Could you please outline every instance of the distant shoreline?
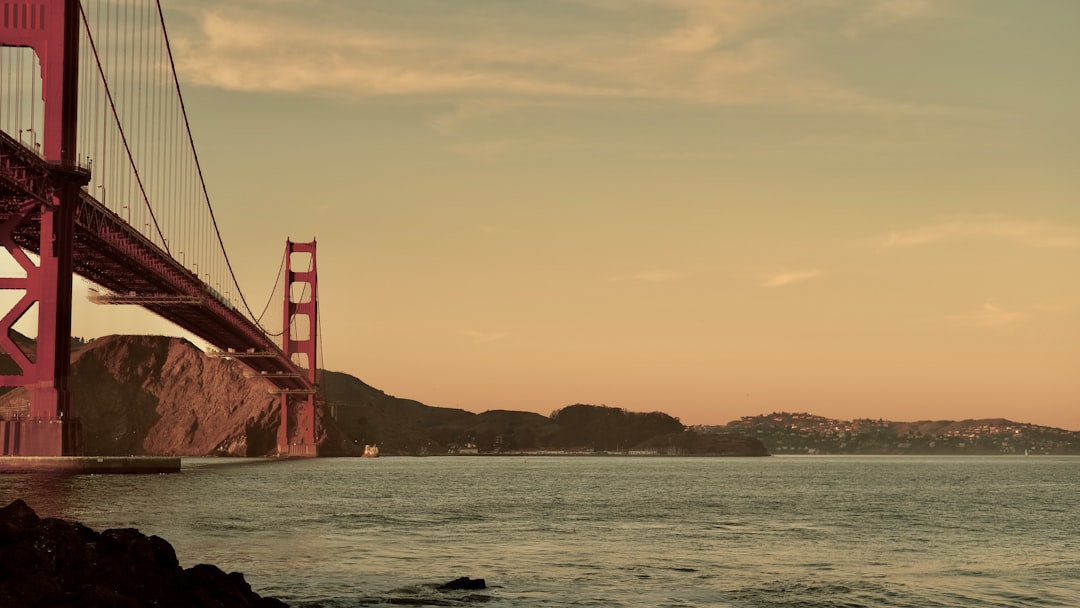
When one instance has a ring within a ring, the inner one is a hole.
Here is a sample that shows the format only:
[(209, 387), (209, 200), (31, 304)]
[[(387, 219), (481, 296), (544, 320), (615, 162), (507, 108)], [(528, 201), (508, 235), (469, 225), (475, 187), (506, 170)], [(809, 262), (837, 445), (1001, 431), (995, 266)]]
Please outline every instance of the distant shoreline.
[(538, 451), (536, 452), (511, 452), (491, 453), (457, 454), (440, 453), (432, 454), (380, 454), (379, 458), (416, 457), (426, 458), (495, 457), (598, 457), (615, 458), (621, 457), (630, 458), (737, 458), (762, 457), (773, 456), (771, 454), (714, 453), (710, 454), (634, 454), (615, 452), (573, 452), (551, 451)]

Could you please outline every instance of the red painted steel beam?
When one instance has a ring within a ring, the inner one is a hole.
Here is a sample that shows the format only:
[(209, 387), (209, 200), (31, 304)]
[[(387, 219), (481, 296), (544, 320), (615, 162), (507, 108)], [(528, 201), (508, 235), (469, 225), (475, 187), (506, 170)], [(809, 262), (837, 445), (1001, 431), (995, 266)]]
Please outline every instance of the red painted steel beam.
[[(119, 294), (136, 293), (175, 296), (200, 296), (205, 304), (150, 305), (146, 308), (222, 350), (246, 351), (250, 349), (279, 353), (276, 357), (242, 360), (253, 371), (276, 375), (267, 378), (277, 389), (306, 390), (315, 387), (308, 373), (300, 368), (249, 319), (230, 306), (218, 300), (202, 280), (85, 191), (81, 189), (74, 212), (73, 259), (75, 272), (96, 284)], [(54, 180), (56, 168), (31, 153), (25, 155), (9, 149), (11, 143), (21, 148), (19, 143), (0, 133), (0, 146), (10, 170), (0, 173), (0, 226), (21, 212), (16, 204), (27, 205), (28, 188), (16, 179), (16, 175), (46, 175), (50, 183)], [(22, 221), (13, 231), (13, 240), (24, 250), (39, 254), (40, 230), (38, 222)], [(26, 279), (0, 279), (0, 286), (7, 282)], [(0, 346), (5, 346), (0, 335)]]
[[(68, 389), (72, 284), (73, 210), (80, 188), (89, 181), (89, 172), (78, 169), (75, 160), (79, 64), (79, 0), (38, 0), (34, 2), (4, 2), (0, 26), (0, 46), (28, 47), (37, 55), (41, 68), (44, 134), (41, 153), (49, 161), (48, 180), (36, 183), (45, 190), (34, 189), (35, 176), (42, 176), (39, 165), (20, 163), (5, 155), (3, 173), (26, 192), (38, 194), (30, 200), (13, 200), (19, 209), (3, 218), (3, 246), (12, 252), (19, 246), (17, 236), (23, 227), (33, 225), (38, 237), (38, 264), (27, 264), (16, 255), (27, 276), (23, 286), (8, 283), (5, 288), (23, 291), (23, 297), (0, 322), (0, 333), (6, 334), (31, 305), (37, 304), (37, 355), (34, 361), (13, 356), (22, 369), (18, 384), (25, 386), (30, 394), (29, 420), (18, 425), (19, 454), (29, 456), (77, 455), (79, 433)], [(9, 184), (0, 191), (18, 194)], [(9, 349), (11, 341), (7, 339), (2, 345)]]
[(48, 165), (34, 153), (4, 132), (0, 131), (0, 208), (6, 209), (22, 206), (26, 201), (31, 200), (44, 204), (50, 201), (55, 193), (51, 179), (52, 174)]
[[(313, 387), (317, 384), (317, 350), (318, 304), (316, 252), (316, 242), (300, 243), (287, 240), (285, 258), (283, 325), (282, 339), (284, 352), (291, 358), (296, 354), (303, 355), (307, 361), (307, 379)], [(315, 392), (302, 395), (282, 394), (280, 410), (281, 424), (279, 428), (278, 445), (278, 455), (303, 456), (317, 456), (315, 401)], [(294, 270), (292, 257), (294, 253), (309, 254), (310, 263), (307, 269)], [(303, 285), (299, 299), (293, 300), (294, 288), (298, 285)], [(294, 326), (305, 330), (299, 338), (293, 334)], [(290, 418), (295, 418), (294, 433), (289, 431)]]

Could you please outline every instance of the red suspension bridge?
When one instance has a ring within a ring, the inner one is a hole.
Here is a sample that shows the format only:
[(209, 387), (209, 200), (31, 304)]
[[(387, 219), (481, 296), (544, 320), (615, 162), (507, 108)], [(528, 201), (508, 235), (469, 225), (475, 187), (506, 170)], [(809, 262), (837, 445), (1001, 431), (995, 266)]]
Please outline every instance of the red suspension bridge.
[[(22, 372), (0, 377), (0, 386), (26, 386), (31, 404), (27, 418), (0, 420), (0, 455), (55, 456), (79, 454), (78, 410), (68, 391), (73, 274), (79, 275), (104, 289), (92, 298), (100, 303), (140, 305), (210, 343), (222, 355), (236, 357), (271, 383), (281, 400), (278, 455), (316, 456), (316, 434), (318, 306), (315, 243), (285, 242), (282, 323), (276, 331), (261, 324), (265, 313), (255, 316), (240, 289), (220, 236), (190, 130), (159, 0), (0, 0), (0, 243), (18, 266), (17, 276), (0, 277), (0, 287), (19, 298), (0, 320), (0, 348)], [(29, 356), (12, 339), (13, 326), (35, 307), (37, 315), (37, 356)]]

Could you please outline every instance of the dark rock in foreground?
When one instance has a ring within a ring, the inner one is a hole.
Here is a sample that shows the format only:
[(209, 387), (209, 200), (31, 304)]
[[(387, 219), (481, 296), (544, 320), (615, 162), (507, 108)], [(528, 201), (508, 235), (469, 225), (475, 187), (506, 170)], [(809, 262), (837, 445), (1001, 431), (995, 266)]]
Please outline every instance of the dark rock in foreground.
[(20, 499), (0, 510), (0, 606), (7, 608), (40, 607), (61, 608), (140, 608), (147, 605), (165, 608), (288, 608), (283, 602), (255, 594), (240, 573), (225, 573), (215, 566), (202, 564), (186, 569), (181, 568), (171, 544), (158, 536), (146, 536), (134, 529), (112, 529), (99, 533), (81, 524), (52, 518), (41, 518)]
[(486, 583), (485, 579), (472, 579), (468, 577), (460, 577), (437, 587), (438, 591), (459, 590), (479, 590), (486, 589)]

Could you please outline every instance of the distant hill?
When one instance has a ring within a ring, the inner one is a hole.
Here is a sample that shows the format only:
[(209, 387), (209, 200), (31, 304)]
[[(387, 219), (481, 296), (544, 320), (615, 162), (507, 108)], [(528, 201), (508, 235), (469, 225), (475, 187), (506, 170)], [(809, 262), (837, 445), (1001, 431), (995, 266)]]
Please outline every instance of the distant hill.
[(323, 371), (322, 384), (328, 406), (334, 411), (338, 426), (348, 441), (361, 448), (366, 444), (378, 444), (382, 454), (444, 454), (451, 450), (471, 444), (484, 451), (494, 451), (498, 447), (517, 448), (520, 439), (531, 445), (534, 433), (547, 434), (550, 424), (548, 419), (536, 413), (498, 410), (477, 414), (464, 410), (429, 406), (414, 400), (397, 398), (372, 387), (350, 375), (339, 372)]
[(1004, 419), (983, 419), (900, 422), (878, 419), (837, 420), (806, 413), (775, 412), (767, 415), (747, 416), (723, 426), (699, 427), (702, 432), (740, 433), (760, 439), (773, 454), (1072, 454), (1080, 454), (1080, 432), (1016, 422)]
[[(322, 371), (321, 381), (326, 401), (320, 415), (320, 453), (327, 455), (359, 455), (365, 444), (378, 444), (383, 455), (562, 453), (620, 453), (672, 455), (863, 454), (1080, 454), (1080, 433), (999, 419), (940, 421), (835, 420), (811, 414), (782, 412), (741, 418), (726, 425), (689, 427), (663, 412), (637, 413), (607, 406), (576, 404), (558, 409), (549, 416), (520, 411), (494, 410), (477, 414), (460, 409), (437, 407), (389, 395), (344, 372)], [(83, 429), (84, 452), (93, 455), (271, 455), (275, 450), (278, 425), (278, 399), (265, 379), (247, 377), (247, 368), (235, 360), (209, 358), (187, 340), (156, 336), (109, 336), (89, 341), (74, 339), (70, 385)], [(0, 391), (0, 417), (26, 416), (29, 407), (24, 388)], [(15, 334), (13, 341), (31, 357), (35, 350), (34, 340)], [(0, 373), (18, 373), (11, 358), (0, 352)]]
[(321, 378), (328, 404), (336, 411), (336, 422), (347, 440), (359, 447), (369, 443), (378, 444), (382, 454), (428, 455), (454, 453), (509, 454), (526, 452), (687, 454), (760, 456), (768, 453), (758, 440), (732, 436), (726, 443), (709, 438), (701, 440), (673, 417), (659, 412), (635, 413), (612, 407), (576, 404), (558, 410), (548, 417), (531, 412), (496, 410), (475, 414), (464, 410), (428, 406), (418, 402), (390, 396), (346, 374), (326, 371)]
[[(208, 357), (187, 340), (157, 336), (110, 336), (74, 343), (70, 382), (76, 413), (82, 424), (83, 451), (90, 455), (221, 455), (262, 456), (274, 453), (278, 426), (278, 399), (265, 379), (247, 377), (247, 368), (235, 360)], [(496, 410), (476, 414), (460, 409), (433, 407), (416, 401), (393, 397), (343, 372), (322, 371), (321, 381), (325, 396), (324, 411), (320, 411), (320, 453), (326, 455), (359, 455), (365, 444), (378, 444), (383, 455), (504, 454), (535, 452), (767, 455), (760, 441), (743, 437), (702, 437), (686, 428), (676, 419), (660, 412), (635, 413), (612, 407), (578, 404), (563, 408), (546, 417), (532, 412)], [(0, 396), (0, 417), (26, 416), (29, 408), (25, 390), (19, 387)], [(22, 337), (19, 347), (31, 353), (34, 341)], [(14, 366), (9, 357), (0, 356), (0, 365)]]

